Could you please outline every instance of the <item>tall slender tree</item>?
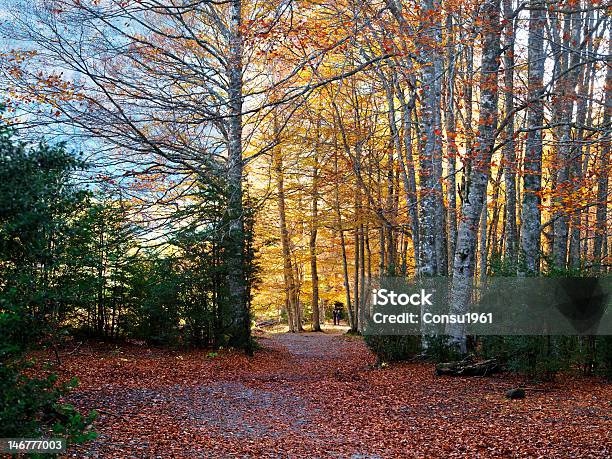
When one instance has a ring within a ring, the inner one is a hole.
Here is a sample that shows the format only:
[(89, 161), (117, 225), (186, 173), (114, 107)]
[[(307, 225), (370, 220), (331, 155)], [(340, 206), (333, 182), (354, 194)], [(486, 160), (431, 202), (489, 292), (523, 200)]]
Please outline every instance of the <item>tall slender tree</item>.
[(514, 56), (515, 30), (514, 10), (512, 0), (503, 0), (503, 11), (505, 24), (504, 35), (504, 110), (507, 121), (504, 138), (503, 157), (505, 193), (505, 234), (504, 257), (507, 264), (515, 268), (517, 260), (518, 246), (516, 205), (516, 159), (514, 135), (515, 124), (514, 119), (514, 72), (515, 60)]
[[(487, 211), (483, 208), (488, 183), (495, 140), (495, 135), (498, 113), (498, 77), (500, 50), (500, 0), (487, 0), (482, 7), (482, 48), (483, 52), (480, 82), (480, 117), (476, 155), (473, 160), (466, 197), (462, 205), (461, 219), (459, 225), (450, 296), (450, 312), (459, 315), (466, 312), (472, 290), (476, 255), (476, 240), (478, 233), (478, 223), (482, 213)], [(464, 324), (450, 324), (447, 330), (453, 342), (462, 352), (466, 352), (466, 338)]]
[(530, 0), (529, 7), (528, 67), (528, 79), (527, 138), (525, 146), (521, 221), (520, 264), (520, 272), (534, 274), (539, 273), (540, 269), (541, 199), (542, 146), (542, 127), (544, 119), (544, 88), (543, 83), (545, 63), (544, 42), (544, 34), (546, 29), (545, 4), (540, 0)]

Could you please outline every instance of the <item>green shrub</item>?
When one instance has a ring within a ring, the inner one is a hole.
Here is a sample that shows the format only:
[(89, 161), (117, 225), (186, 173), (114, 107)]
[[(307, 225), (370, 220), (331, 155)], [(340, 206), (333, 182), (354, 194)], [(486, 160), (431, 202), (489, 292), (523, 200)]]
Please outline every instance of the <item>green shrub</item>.
[(508, 371), (525, 374), (531, 378), (549, 380), (553, 379), (558, 372), (569, 369), (576, 360), (574, 342), (576, 337), (554, 336), (506, 336), (500, 337), (493, 336), (481, 338), (481, 344), (480, 353), (487, 358), (496, 358)]
[(596, 374), (599, 374), (611, 380), (612, 380), (612, 336), (601, 336), (596, 338), (595, 339), (595, 355), (593, 359), (594, 363), (594, 370)]
[(76, 255), (70, 250), (75, 234), (74, 220), (88, 193), (77, 189), (71, 181), (72, 174), (85, 166), (76, 157), (65, 151), (62, 146), (28, 145), (15, 141), (11, 130), (0, 124), (0, 426), (0, 437), (20, 437), (63, 436), (70, 442), (82, 442), (96, 435), (88, 429), (96, 413), (84, 417), (70, 405), (62, 403), (61, 399), (76, 385), (76, 380), (63, 384), (58, 384), (56, 375), (32, 376), (32, 362), (25, 357), (29, 350), (42, 348), (56, 342), (63, 334), (62, 323), (73, 309), (73, 285), (64, 274), (71, 272), (66, 263)]
[(461, 360), (463, 357), (458, 351), (456, 347), (451, 344), (449, 336), (445, 335), (441, 335), (439, 336), (433, 336), (425, 337), (426, 345), (424, 351), (427, 358), (435, 362), (449, 362)]
[(11, 362), (6, 360), (0, 363), (0, 437), (26, 437), (39, 438), (43, 436), (60, 436), (66, 438), (69, 443), (79, 443), (95, 438), (96, 434), (89, 428), (96, 416), (96, 412), (91, 412), (88, 416), (84, 417), (71, 405), (60, 402), (61, 398), (77, 385), (76, 378), (64, 384), (58, 384), (56, 375), (52, 373), (44, 377), (30, 377), (24, 373), (32, 366), (32, 362), (20, 359)]
[(478, 338), (479, 343), (478, 352), (484, 358), (496, 358), (506, 370), (516, 373), (524, 374), (532, 378), (548, 380), (552, 379), (560, 372), (573, 372), (585, 375), (599, 375), (612, 379), (612, 337), (608, 336), (487, 336)]
[(365, 342), (372, 352), (376, 355), (379, 362), (389, 362), (407, 360), (418, 354), (421, 348), (420, 343), (420, 336), (377, 336), (365, 335)]

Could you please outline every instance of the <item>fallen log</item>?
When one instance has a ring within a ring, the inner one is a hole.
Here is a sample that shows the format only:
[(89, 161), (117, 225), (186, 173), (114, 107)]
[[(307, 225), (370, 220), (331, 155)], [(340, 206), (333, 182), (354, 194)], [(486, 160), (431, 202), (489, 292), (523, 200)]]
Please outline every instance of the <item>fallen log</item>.
[(272, 319), (270, 320), (266, 320), (259, 322), (256, 323), (256, 327), (261, 328), (268, 327), (276, 325), (280, 323), (280, 320), (276, 319)]
[(475, 361), (471, 359), (467, 359), (457, 362), (441, 363), (436, 365), (435, 372), (436, 376), (441, 376), (445, 375), (450, 376), (486, 376), (494, 373), (500, 370), (500, 366), (495, 359), (492, 359), (480, 361)]

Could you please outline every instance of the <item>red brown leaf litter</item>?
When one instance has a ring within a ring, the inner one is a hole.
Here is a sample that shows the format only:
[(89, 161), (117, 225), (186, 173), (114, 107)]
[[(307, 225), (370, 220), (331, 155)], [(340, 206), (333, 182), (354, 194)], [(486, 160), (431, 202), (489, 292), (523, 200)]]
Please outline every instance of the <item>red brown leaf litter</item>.
[(539, 390), (528, 390), (526, 400), (505, 400), (503, 392), (523, 382), (520, 378), (504, 375), (482, 378), (436, 377), (431, 364), (419, 363), (396, 364), (382, 369), (374, 368), (375, 359), (361, 340), (332, 333), (305, 333), (301, 334), (266, 334), (257, 338), (262, 347), (251, 359), (238, 352), (222, 351), (216, 356), (204, 351), (169, 351), (136, 346), (90, 345), (65, 358), (62, 371), (79, 376), (81, 384), (68, 399), (81, 409), (97, 409), (101, 413), (94, 426), (99, 435), (96, 440), (70, 449), (69, 456), (87, 458), (224, 458), (228, 457), (295, 458), (305, 457), (371, 459), (375, 458), (526, 457), (533, 458), (612, 457), (612, 386), (596, 379), (571, 379), (549, 385), (529, 385)]

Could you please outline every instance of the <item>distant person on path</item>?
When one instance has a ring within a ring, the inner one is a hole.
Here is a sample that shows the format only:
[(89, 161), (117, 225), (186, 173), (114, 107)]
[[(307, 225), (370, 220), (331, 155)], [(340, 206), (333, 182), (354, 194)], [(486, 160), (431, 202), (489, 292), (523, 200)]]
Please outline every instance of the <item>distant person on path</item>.
[(341, 313), (340, 309), (337, 307), (335, 307), (333, 311), (333, 315), (334, 325), (340, 325)]

